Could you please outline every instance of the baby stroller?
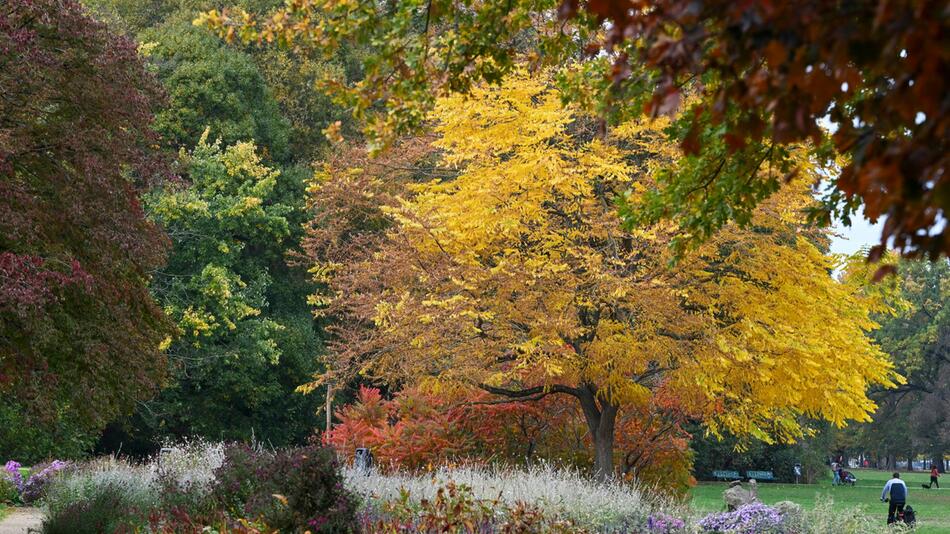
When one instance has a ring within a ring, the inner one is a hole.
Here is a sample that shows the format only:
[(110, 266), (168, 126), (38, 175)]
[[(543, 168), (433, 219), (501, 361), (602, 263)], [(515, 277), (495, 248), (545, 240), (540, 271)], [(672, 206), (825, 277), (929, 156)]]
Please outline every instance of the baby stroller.
[(904, 509), (904, 511), (900, 519), (907, 525), (912, 527), (916, 525), (916, 514), (914, 509), (908, 504)]
[(851, 485), (852, 487), (855, 486), (857, 479), (853, 473), (846, 471), (842, 470), (840, 477), (841, 479), (841, 483)]

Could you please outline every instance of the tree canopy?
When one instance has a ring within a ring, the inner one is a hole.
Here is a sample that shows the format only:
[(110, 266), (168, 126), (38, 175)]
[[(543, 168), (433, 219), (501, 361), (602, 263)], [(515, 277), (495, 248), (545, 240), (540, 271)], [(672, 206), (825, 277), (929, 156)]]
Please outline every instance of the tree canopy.
[(880, 317), (881, 328), (874, 333), (874, 338), (882, 349), (893, 358), (896, 369), (908, 379), (906, 383), (895, 389), (873, 392), (881, 405), (874, 422), (864, 428), (862, 444), (868, 444), (884, 457), (915, 452), (927, 452), (937, 466), (950, 448), (950, 401), (946, 393), (950, 390), (950, 278), (950, 264), (944, 260), (934, 262), (906, 261), (899, 265), (901, 307), (898, 314)]
[[(868, 314), (883, 303), (830, 276), (833, 263), (818, 248), (824, 234), (805, 225), (803, 212), (813, 201), (804, 175), (758, 209), (748, 230), (729, 225), (675, 268), (669, 266), (672, 227), (661, 225), (624, 230), (611, 201), (620, 190), (636, 195), (648, 189), (654, 169), (671, 163), (676, 150), (663, 136), (664, 121), (632, 121), (620, 126), (605, 140), (594, 135), (597, 124), (581, 113), (564, 108), (545, 78), (520, 73), (496, 88), (476, 88), (471, 96), (442, 99), (433, 114), (437, 136), (428, 149), (423, 141), (399, 152), (415, 161), (418, 182), (410, 181), (374, 216), (357, 201), (350, 208), (362, 228), (377, 228), (375, 239), (348, 232), (341, 234), (367, 251), (342, 265), (330, 255), (342, 235), (312, 230), (307, 245), (317, 263), (313, 271), (329, 290), (312, 301), (340, 318), (329, 366), (332, 372), (355, 372), (394, 384), (419, 384), (433, 388), (478, 388), (503, 398), (525, 401), (558, 395), (580, 404), (594, 442), (597, 472), (603, 477), (612, 471), (615, 424), (619, 413), (666, 394), (706, 421), (709, 431), (786, 440), (802, 435), (801, 414), (843, 424), (848, 420), (867, 420), (875, 405), (864, 394), (870, 384), (893, 385), (897, 378), (884, 355), (864, 335), (875, 326)], [(406, 171), (384, 160), (380, 176), (358, 164), (324, 169), (314, 187), (314, 205), (337, 208), (339, 191), (359, 181), (360, 188)], [(366, 224), (382, 215), (390, 223)]]
[(223, 147), (221, 141), (209, 142), (207, 129), (192, 151), (179, 156), (184, 172), (181, 180), (151, 191), (143, 198), (151, 218), (167, 232), (174, 246), (166, 264), (155, 272), (151, 286), (152, 293), (175, 324), (177, 332), (163, 343), (170, 360), (171, 381), (156, 399), (144, 403), (132, 420), (124, 423), (128, 441), (201, 436), (211, 439), (249, 440), (253, 437), (278, 445), (301, 442), (313, 431), (317, 400), (292, 393), (300, 382), (317, 370), (315, 355), (321, 346), (305, 303), (304, 273), (294, 273), (286, 266), (284, 254), (301, 232), (296, 223), (296, 204), (302, 192), (285, 183), (299, 179), (263, 164), (252, 143), (245, 142)]
[[(145, 69), (132, 41), (111, 34), (105, 26), (89, 18), (76, 1), (13, 1), (0, 5), (0, 161), (0, 382), (5, 412), (15, 403), (17, 413), (32, 420), (33, 428), (98, 429), (156, 391), (163, 378), (166, 361), (158, 346), (171, 326), (148, 294), (149, 273), (163, 261), (168, 242), (159, 229), (148, 221), (138, 199), (139, 188), (167, 176), (162, 152), (154, 150), (156, 138), (150, 127), (162, 91)], [(4, 439), (14, 428), (4, 422), (2, 431)]]
[(278, 105), (253, 59), (240, 51), (231, 49), (212, 36), (190, 25), (181, 13), (158, 26), (145, 30), (139, 37), (169, 95), (169, 106), (157, 114), (155, 128), (175, 151), (180, 147), (193, 148), (204, 130), (210, 127), (210, 134), (228, 144), (253, 140), (261, 147), (267, 157), (279, 161), (288, 160), (290, 128), (286, 119), (281, 115)]
[[(947, 76), (950, 57), (940, 42), (950, 16), (939, 1), (876, 1), (774, 0), (755, 2), (668, 0), (659, 1), (493, 0), (470, 5), (446, 1), (400, 2), (300, 0), (258, 20), (239, 10), (207, 12), (196, 21), (217, 29), (229, 39), (309, 47), (328, 52), (342, 46), (369, 46), (364, 82), (347, 86), (331, 82), (326, 85), (368, 122), (367, 133), (383, 141), (421, 124), (440, 95), (469, 92), (482, 82), (497, 83), (518, 64), (555, 65), (562, 69), (562, 98), (597, 110), (603, 119), (616, 124), (643, 112), (654, 116), (679, 110), (686, 96), (694, 96), (672, 132), (678, 140), (685, 159), (694, 161), (654, 184), (655, 191), (627, 218), (634, 222), (676, 221), (695, 241), (705, 239), (731, 221), (747, 222), (758, 204), (777, 191), (782, 180), (756, 172), (764, 165), (785, 170), (786, 179), (798, 169), (784, 148), (809, 140), (820, 158), (844, 157), (821, 205), (812, 216), (823, 221), (835, 214), (847, 222), (860, 207), (871, 221), (885, 219), (880, 245), (871, 250), (870, 258), (879, 259), (888, 243), (910, 257), (950, 254), (948, 154)], [(835, 125), (832, 130), (821, 127), (823, 119)]]

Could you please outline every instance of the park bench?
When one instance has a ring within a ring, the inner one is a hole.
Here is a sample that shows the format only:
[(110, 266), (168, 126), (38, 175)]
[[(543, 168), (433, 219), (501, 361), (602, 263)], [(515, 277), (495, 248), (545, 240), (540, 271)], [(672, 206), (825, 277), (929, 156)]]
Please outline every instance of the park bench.
[(730, 470), (713, 470), (712, 472), (712, 476), (718, 480), (737, 480), (741, 478), (738, 471)]
[(746, 474), (747, 478), (751, 479), (755, 479), (757, 481), (774, 481), (775, 479), (774, 475), (772, 471), (747, 471)]

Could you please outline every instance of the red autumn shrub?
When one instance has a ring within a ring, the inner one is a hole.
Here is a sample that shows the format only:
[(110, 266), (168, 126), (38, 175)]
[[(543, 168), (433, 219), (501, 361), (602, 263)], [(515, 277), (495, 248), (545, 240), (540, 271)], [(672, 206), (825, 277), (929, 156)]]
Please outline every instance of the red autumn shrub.
[[(537, 457), (583, 468), (591, 465), (586, 427), (578, 412), (544, 400), (533, 402), (490, 404), (486, 393), (466, 391), (434, 394), (415, 387), (397, 393), (393, 399), (385, 399), (377, 388), (360, 387), (356, 402), (337, 411), (338, 424), (322, 437), (324, 442), (346, 457), (352, 457), (356, 447), (371, 448), (378, 466), (384, 469), (394, 467), (412, 469), (461, 460), (495, 460), (516, 464)], [(682, 427), (687, 415), (673, 399), (659, 395), (652, 405), (629, 410), (623, 414), (618, 425), (618, 452), (621, 474), (636, 478), (641, 482), (680, 494), (695, 482), (690, 475), (692, 459), (688, 446), (688, 435)]]

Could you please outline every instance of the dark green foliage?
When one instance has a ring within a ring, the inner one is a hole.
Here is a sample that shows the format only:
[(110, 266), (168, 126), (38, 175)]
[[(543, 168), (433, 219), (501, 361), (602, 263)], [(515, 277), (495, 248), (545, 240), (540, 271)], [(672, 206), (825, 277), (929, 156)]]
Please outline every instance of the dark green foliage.
[(831, 433), (827, 424), (818, 424), (819, 433), (814, 437), (804, 439), (793, 445), (779, 444), (769, 445), (759, 441), (743, 442), (743, 450), (736, 450), (740, 442), (733, 438), (719, 440), (712, 436), (704, 437), (701, 428), (695, 427), (690, 447), (694, 452), (694, 474), (698, 480), (713, 480), (712, 470), (736, 470), (745, 478), (745, 471), (752, 470), (772, 471), (777, 481), (784, 482), (795, 482), (794, 465), (801, 462), (803, 469), (802, 482), (811, 483), (826, 477), (829, 472), (824, 463), (831, 453)]
[(950, 448), (950, 400), (947, 395), (950, 388), (950, 263), (946, 259), (935, 261), (906, 261), (899, 263), (898, 276), (901, 282), (901, 296), (907, 303), (894, 315), (886, 314), (876, 318), (882, 326), (872, 334), (881, 348), (893, 358), (897, 371), (908, 380), (895, 389), (875, 391), (873, 396), (880, 406), (872, 423), (859, 427), (865, 452), (871, 452), (878, 460), (924, 453), (938, 465)]
[[(165, 268), (156, 271), (151, 288), (182, 331), (170, 348), (172, 379), (157, 399), (142, 406), (132, 417), (111, 424), (98, 449), (138, 455), (153, 453), (161, 439), (197, 435), (216, 440), (260, 440), (275, 446), (302, 444), (318, 423), (319, 398), (293, 392), (317, 370), (316, 358), (322, 346), (305, 300), (309, 290), (302, 272), (288, 268), (286, 252), (297, 245), (303, 220), (304, 181), (311, 173), (306, 160), (325, 142), (321, 130), (340, 114), (311, 85), (316, 76), (338, 68), (319, 61), (306, 61), (292, 53), (230, 47), (190, 22), (199, 9), (214, 7), (205, 0), (88, 0), (90, 8), (137, 37), (169, 95), (169, 106), (158, 114), (156, 127), (170, 146), (194, 150), (207, 127), (206, 153), (217, 138), (223, 147), (244, 141), (258, 146), (257, 154), (277, 173), (273, 184), (258, 192), (259, 177), (229, 177), (220, 153), (216, 156), (186, 155), (182, 162), (183, 186), (154, 191), (145, 201), (154, 216), (172, 235), (174, 249)], [(199, 325), (212, 315), (224, 326), (195, 336), (187, 326)], [(274, 0), (250, 0), (240, 3), (249, 10), (261, 13), (277, 6)], [(243, 200), (261, 198), (261, 213), (240, 214)], [(227, 299), (209, 298), (205, 291), (226, 286)], [(186, 205), (193, 200), (207, 207), (207, 214), (192, 213)], [(189, 310), (202, 312), (195, 322), (182, 320)], [(274, 163), (288, 164), (293, 159), (302, 163), (278, 171)]]
[(113, 427), (102, 449), (109, 452), (132, 440), (133, 448), (124, 447), (126, 453), (142, 454), (164, 438), (200, 436), (213, 440), (238, 441), (258, 440), (273, 446), (301, 445), (317, 424), (318, 397), (295, 393), (296, 388), (318, 370), (316, 356), (322, 347), (305, 301), (308, 291), (303, 272), (287, 267), (285, 251), (296, 243), (300, 230), (303, 177), (301, 172), (281, 173), (262, 164), (248, 143), (225, 148), (201, 140), (192, 154), (183, 157), (186, 183), (154, 191), (145, 198), (152, 216), (169, 232), (175, 246), (166, 266), (155, 274), (151, 289), (180, 330), (176, 340), (168, 346), (174, 379), (158, 398), (144, 405), (131, 420)]
[(91, 450), (96, 440), (96, 434), (83, 425), (74, 412), (64, 409), (59, 409), (53, 414), (44, 418), (38, 418), (30, 415), (27, 408), (12, 398), (1, 398), (0, 404), (0, 457), (7, 459), (15, 459), (25, 465), (31, 465), (52, 458), (80, 458)]
[(289, 126), (252, 58), (241, 51), (227, 47), (207, 31), (192, 26), (188, 15), (184, 12), (156, 27), (144, 31), (138, 38), (145, 45), (152, 63), (169, 96), (169, 106), (157, 114), (155, 128), (172, 147), (193, 148), (205, 129), (210, 128), (211, 139), (221, 139), (226, 144), (253, 140), (263, 149), (265, 156), (276, 161), (286, 160), (289, 156)]
[(19, 498), (19, 493), (15, 483), (2, 475), (0, 475), (0, 505), (6, 504), (8, 505), (16, 503)]

